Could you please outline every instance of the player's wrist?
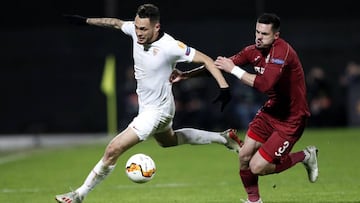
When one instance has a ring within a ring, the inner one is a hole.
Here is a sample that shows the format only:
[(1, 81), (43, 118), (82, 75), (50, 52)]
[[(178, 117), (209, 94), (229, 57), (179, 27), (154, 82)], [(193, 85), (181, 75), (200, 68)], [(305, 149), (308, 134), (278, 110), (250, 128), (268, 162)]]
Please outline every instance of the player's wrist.
[(231, 74), (235, 75), (236, 77), (240, 79), (242, 78), (246, 71), (241, 68), (237, 66), (234, 66), (234, 67), (231, 72)]

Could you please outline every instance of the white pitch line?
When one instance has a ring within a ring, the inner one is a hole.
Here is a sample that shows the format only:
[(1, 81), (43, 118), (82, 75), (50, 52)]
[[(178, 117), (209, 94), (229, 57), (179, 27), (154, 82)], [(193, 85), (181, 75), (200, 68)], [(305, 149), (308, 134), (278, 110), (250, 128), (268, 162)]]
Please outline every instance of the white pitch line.
[[(154, 187), (161, 188), (178, 187), (185, 187), (189, 186), (189, 184), (179, 183), (170, 183), (166, 184), (155, 184), (151, 186)], [(116, 188), (123, 189), (135, 188), (139, 186), (139, 185), (128, 184), (126, 185), (117, 185)]]
[(15, 161), (22, 159), (28, 156), (28, 154), (24, 153), (16, 153), (18, 154), (8, 155), (0, 158), (0, 165)]
[(14, 189), (4, 188), (0, 190), (1, 193), (37, 193), (41, 191), (43, 191), (37, 188), (31, 188), (25, 189), (27, 188), (18, 189)]

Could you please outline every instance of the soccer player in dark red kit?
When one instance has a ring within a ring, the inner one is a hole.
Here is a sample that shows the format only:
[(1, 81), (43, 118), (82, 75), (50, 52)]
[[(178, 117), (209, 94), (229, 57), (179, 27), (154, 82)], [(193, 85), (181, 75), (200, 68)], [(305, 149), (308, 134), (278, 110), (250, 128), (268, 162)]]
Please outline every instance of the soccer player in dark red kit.
[[(259, 191), (258, 181), (258, 177), (264, 175), (279, 173), (290, 168), (296, 164), (302, 162), (306, 168), (310, 182), (316, 182), (318, 175), (318, 170), (317, 155), (318, 149), (314, 146), (308, 146), (302, 151), (291, 153), (293, 146), (301, 137), (305, 128), (307, 120), (310, 116), (307, 101), (305, 81), (302, 65), (295, 50), (284, 39), (280, 38), (280, 19), (276, 14), (266, 13), (258, 18), (256, 23), (255, 38), (255, 44), (246, 47), (236, 54), (229, 58), (218, 56), (215, 62), (218, 68), (234, 75), (243, 83), (267, 95), (268, 99), (258, 112), (250, 124), (245, 137), (244, 143), (239, 153), (240, 169), (240, 175), (243, 185), (248, 196), (244, 202), (249, 203), (262, 203)], [(175, 70), (171, 76), (170, 81), (175, 82), (197, 76), (206, 69), (200, 67), (189, 71), (183, 72), (179, 70)], [(251, 65), (254, 69), (254, 74), (248, 72), (240, 67)]]
[[(259, 192), (258, 180), (258, 176), (276, 173), (279, 173), (290, 168), (301, 161), (307, 170), (309, 181), (314, 183), (317, 179), (318, 175), (317, 153), (318, 151), (315, 146), (308, 146), (302, 151), (290, 153), (294, 145), (301, 137), (305, 128), (307, 120), (310, 115), (307, 102), (305, 80), (303, 69), (297, 54), (290, 44), (280, 37), (280, 19), (276, 14), (266, 13), (258, 18), (256, 23), (255, 38), (255, 44), (246, 47), (236, 54), (229, 58), (223, 57), (218, 57), (215, 63), (219, 68), (234, 75), (243, 83), (267, 95), (268, 99), (249, 125), (243, 146), (239, 154), (240, 166), (240, 175), (244, 188), (248, 195), (246, 202), (262, 202)], [(240, 67), (250, 65), (254, 67), (255, 74), (248, 73)]]

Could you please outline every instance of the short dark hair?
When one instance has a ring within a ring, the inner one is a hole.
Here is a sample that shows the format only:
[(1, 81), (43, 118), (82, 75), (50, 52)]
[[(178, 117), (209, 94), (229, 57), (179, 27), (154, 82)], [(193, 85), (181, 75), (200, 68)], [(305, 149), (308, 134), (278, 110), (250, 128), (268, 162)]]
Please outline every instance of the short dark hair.
[(274, 33), (280, 31), (280, 19), (276, 14), (272, 13), (265, 13), (258, 17), (257, 21), (258, 23), (267, 24), (272, 24), (272, 29)]
[(137, 12), (136, 14), (141, 18), (149, 18), (150, 20), (150, 22), (159, 22), (160, 20), (160, 12), (158, 7), (152, 4), (143, 4), (138, 7)]

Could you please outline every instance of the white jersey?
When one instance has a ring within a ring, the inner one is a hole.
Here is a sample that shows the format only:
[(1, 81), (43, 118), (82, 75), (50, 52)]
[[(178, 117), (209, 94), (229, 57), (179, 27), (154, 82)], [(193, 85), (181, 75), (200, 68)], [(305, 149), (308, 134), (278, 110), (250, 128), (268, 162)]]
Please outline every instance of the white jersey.
[(138, 44), (133, 21), (128, 21), (123, 24), (121, 29), (124, 33), (131, 36), (133, 41), (133, 53), (135, 77), (137, 81), (137, 88), (136, 90), (138, 97), (140, 111), (144, 108), (156, 108), (160, 107), (169, 100), (173, 100), (172, 85), (169, 81), (169, 77), (178, 62), (191, 62), (195, 54), (195, 49), (190, 47), (179, 41), (174, 39), (173, 37), (165, 33), (161, 38), (151, 44), (150, 47), (145, 50), (143, 45)]

